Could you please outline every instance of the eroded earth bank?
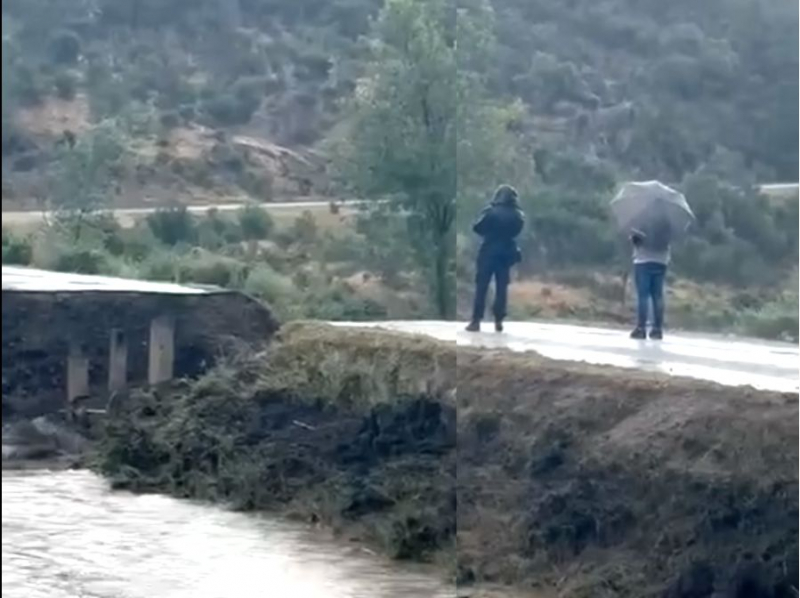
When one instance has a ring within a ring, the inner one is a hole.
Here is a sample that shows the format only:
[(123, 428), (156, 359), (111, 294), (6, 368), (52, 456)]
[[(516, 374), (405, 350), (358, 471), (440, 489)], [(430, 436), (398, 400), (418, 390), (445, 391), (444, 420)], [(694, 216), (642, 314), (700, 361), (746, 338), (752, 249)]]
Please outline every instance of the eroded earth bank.
[(797, 397), (545, 360), (529, 355), (455, 349), (453, 344), (374, 330), (348, 330), (312, 324), (286, 326), (266, 352), (229, 359), (201, 379), (136, 394), (116, 405), (102, 434), (95, 466), (121, 488), (211, 500), (245, 510), (266, 510), (334, 528), (346, 537), (365, 542), (395, 558), (434, 562), (458, 583), (460, 596), (482, 596), (486, 587), (504, 588), (503, 595), (548, 597), (783, 598), (797, 595), (797, 468), (798, 456)]

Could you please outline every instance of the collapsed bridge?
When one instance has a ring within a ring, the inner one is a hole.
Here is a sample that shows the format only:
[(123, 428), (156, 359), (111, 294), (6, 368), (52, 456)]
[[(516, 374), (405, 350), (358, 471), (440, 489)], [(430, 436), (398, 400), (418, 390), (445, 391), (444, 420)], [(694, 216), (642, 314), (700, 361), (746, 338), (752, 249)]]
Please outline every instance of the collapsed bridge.
[(219, 288), (162, 283), (2, 266), (2, 361), (4, 409), (24, 406), (27, 411), (48, 411), (85, 397), (105, 397), (129, 387), (158, 384), (176, 377), (196, 375), (213, 364), (224, 350), (234, 344), (259, 345), (264, 343), (278, 330), (278, 323), (268, 308), (244, 294)]

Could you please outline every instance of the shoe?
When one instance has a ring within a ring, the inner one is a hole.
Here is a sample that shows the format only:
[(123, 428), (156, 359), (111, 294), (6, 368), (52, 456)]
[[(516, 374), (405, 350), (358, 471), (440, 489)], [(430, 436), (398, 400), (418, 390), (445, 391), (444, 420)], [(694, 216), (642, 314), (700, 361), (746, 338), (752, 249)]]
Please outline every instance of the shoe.
[(630, 334), (630, 338), (638, 340), (643, 340), (647, 338), (647, 336), (646, 331), (642, 328), (638, 328), (638, 327)]
[(466, 328), (467, 333), (468, 332), (480, 332), (481, 328), (481, 326), (480, 322), (476, 321), (472, 321)]
[(496, 320), (495, 323), (495, 331), (499, 333), (502, 333), (504, 329), (502, 320)]
[(652, 329), (650, 332), (649, 338), (652, 340), (662, 340), (663, 338), (663, 331), (660, 329)]

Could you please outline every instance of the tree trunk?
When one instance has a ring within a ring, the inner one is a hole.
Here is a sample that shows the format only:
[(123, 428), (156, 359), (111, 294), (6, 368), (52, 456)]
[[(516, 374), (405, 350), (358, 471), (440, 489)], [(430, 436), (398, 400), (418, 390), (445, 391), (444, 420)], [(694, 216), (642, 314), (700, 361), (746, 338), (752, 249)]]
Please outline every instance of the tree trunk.
[(440, 318), (444, 320), (451, 320), (454, 316), (454, 311), (450, 296), (448, 264), (449, 253), (445, 238), (441, 238), (437, 240), (434, 270), (434, 293), (437, 311)]

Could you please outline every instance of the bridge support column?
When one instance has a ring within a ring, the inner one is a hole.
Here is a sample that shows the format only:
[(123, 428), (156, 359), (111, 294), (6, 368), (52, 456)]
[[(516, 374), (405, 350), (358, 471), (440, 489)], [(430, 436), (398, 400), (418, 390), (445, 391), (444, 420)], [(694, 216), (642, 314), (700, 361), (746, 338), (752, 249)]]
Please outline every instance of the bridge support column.
[(67, 401), (70, 406), (79, 398), (89, 396), (89, 361), (81, 344), (75, 341), (70, 342), (67, 360)]
[(120, 329), (112, 329), (110, 337), (109, 356), (108, 383), (108, 388), (111, 392), (122, 390), (127, 386), (128, 348), (127, 338), (124, 331)]
[(174, 345), (175, 323), (174, 318), (167, 316), (162, 316), (152, 320), (150, 330), (148, 382), (153, 385), (171, 380), (174, 372)]

